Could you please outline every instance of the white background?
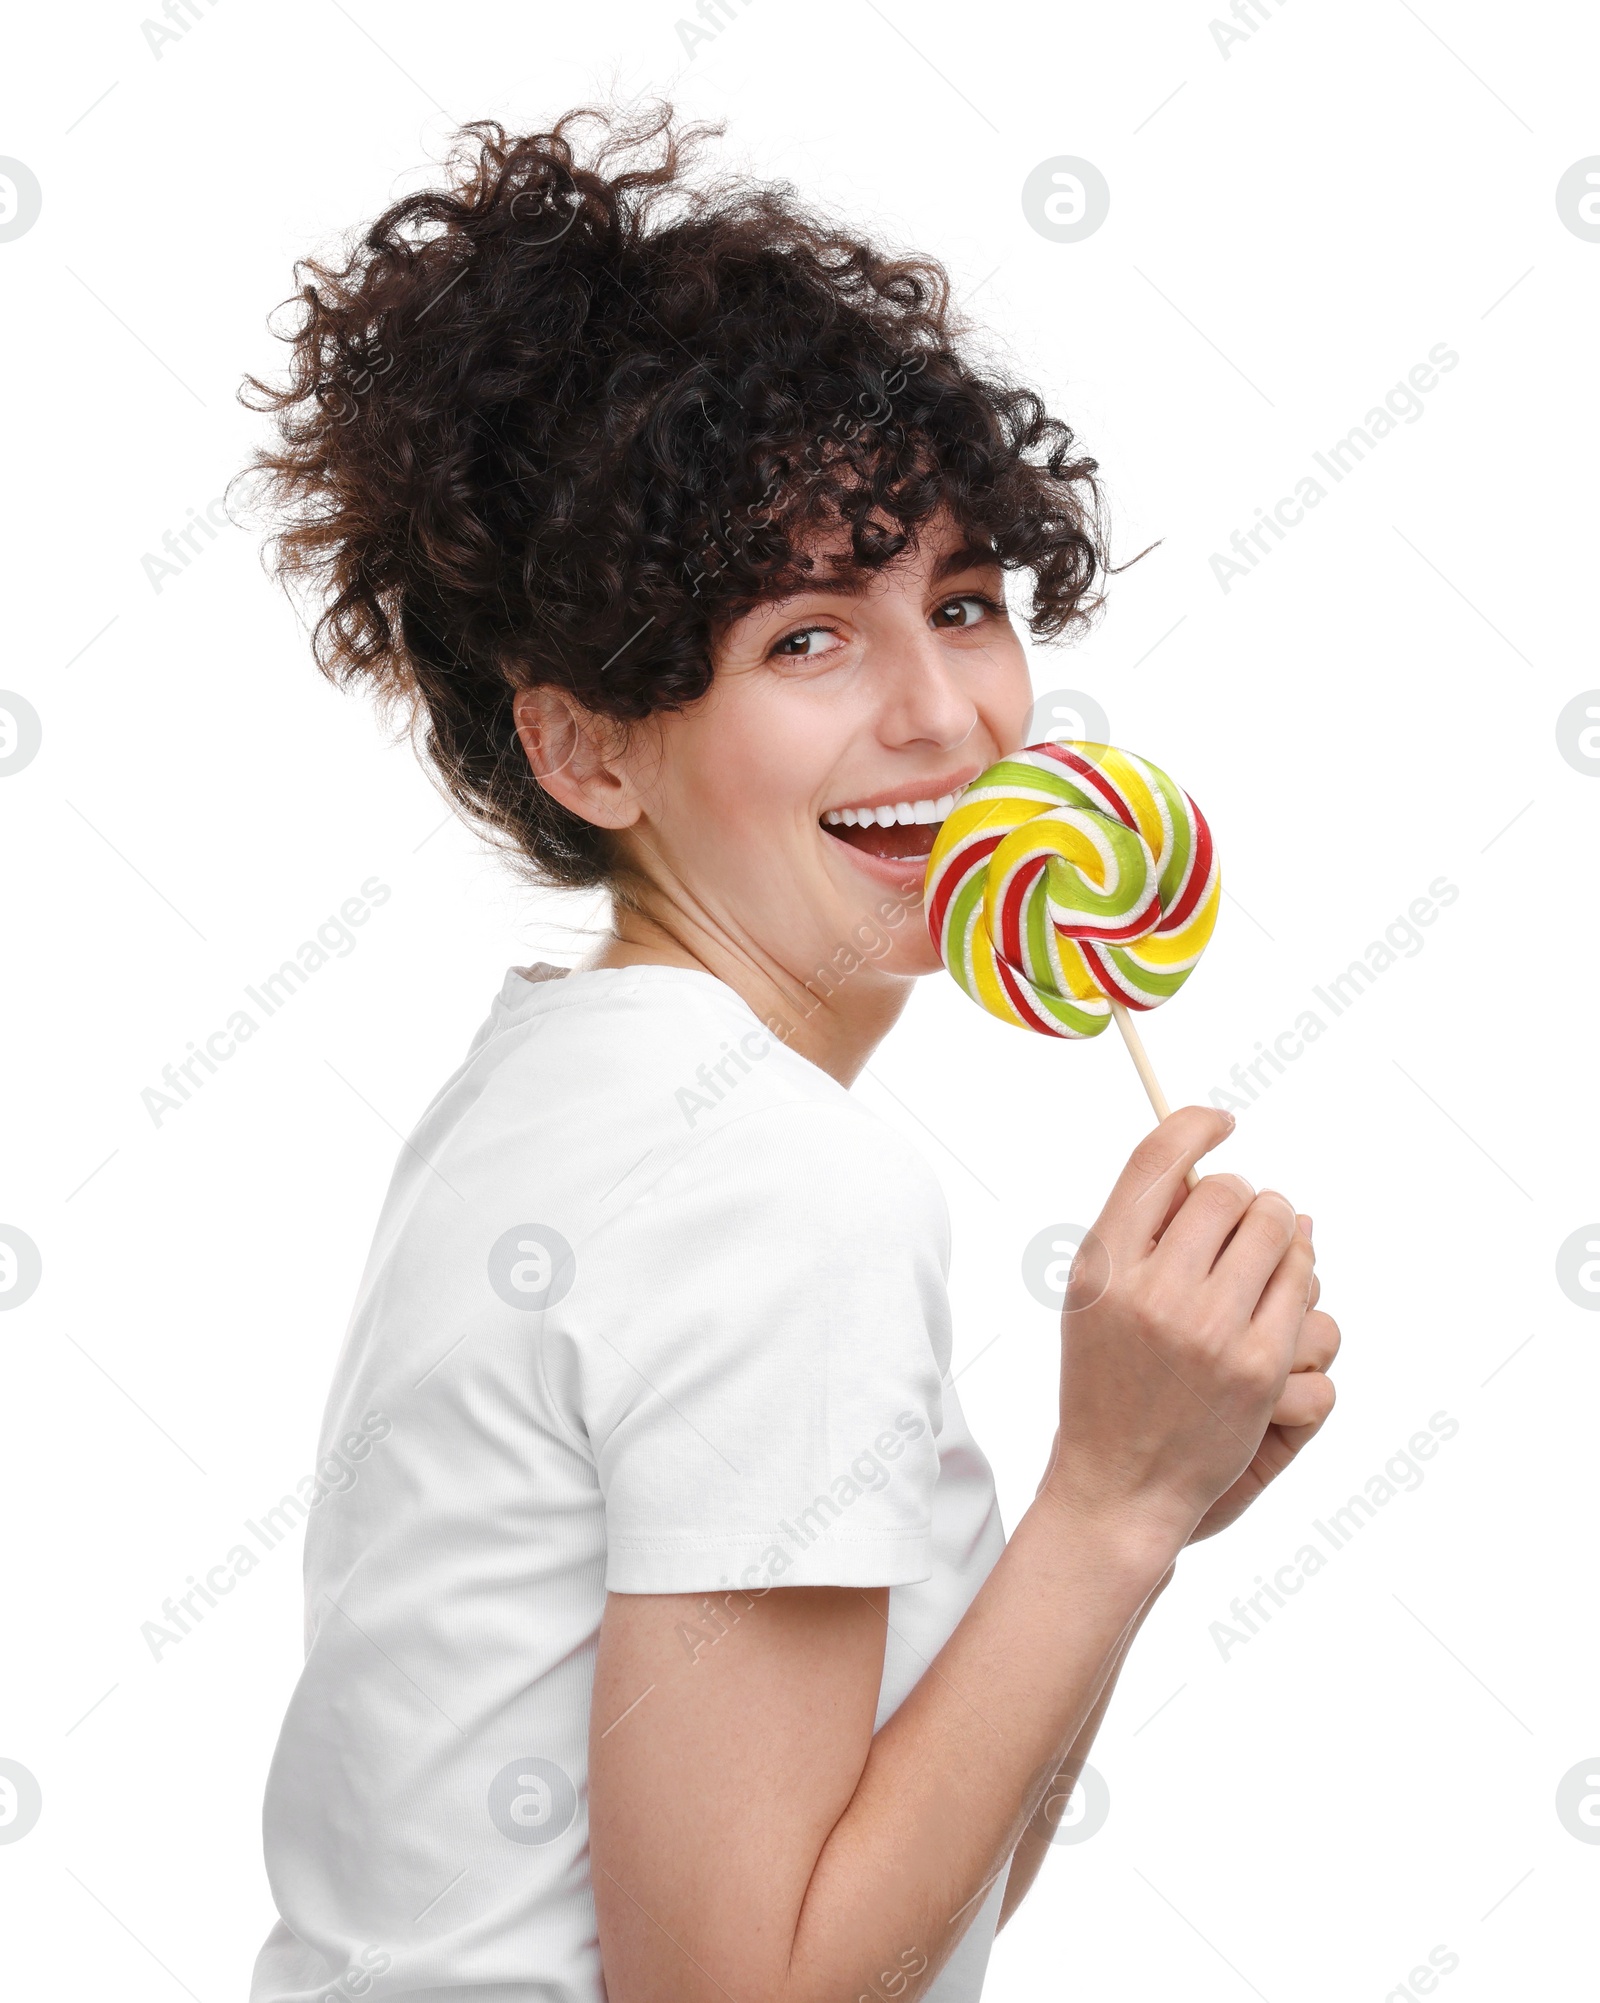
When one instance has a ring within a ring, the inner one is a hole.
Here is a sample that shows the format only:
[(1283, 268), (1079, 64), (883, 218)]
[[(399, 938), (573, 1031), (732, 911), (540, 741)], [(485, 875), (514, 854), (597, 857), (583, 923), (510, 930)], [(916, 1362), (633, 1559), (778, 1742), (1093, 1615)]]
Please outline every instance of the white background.
[[(993, 1958), (988, 1994), (1378, 2003), (1442, 1944), (1449, 2002), (1585, 1993), (1600, 1847), (1562, 1826), (1555, 1789), (1580, 1761), (1600, 1772), (1591, 1560), (1599, 1322), (1557, 1288), (1556, 1249), (1600, 1213), (1594, 1166), (1594, 843), (1600, 779), (1559, 755), (1556, 716), (1600, 679), (1591, 617), (1599, 248), (1561, 223), (1556, 181), (1599, 147), (1600, 19), (1574, 5), (1524, 11), (1439, 0), (1276, 6), (1224, 55), (1202, 1), (1131, 8), (754, 0), (690, 58), (675, 25), (688, 6), (220, 0), (155, 55), (133, 2), (24, 10), (11, 24), (0, 148), (39, 177), (41, 218), (0, 250), (8, 431), (6, 684), (42, 716), (40, 755), (0, 784), (10, 981), (0, 1218), (42, 1248), (43, 1284), (0, 1320), (8, 1644), (0, 1661), (0, 1752), (38, 1777), (44, 1814), (0, 1859), (9, 1989), (19, 1996), (239, 1999), (271, 1910), (258, 1845), (262, 1781), (301, 1649), (297, 1554), (286, 1543), (158, 1663), (139, 1632), (310, 1467), (322, 1397), (397, 1141), (458, 1059), (509, 964), (582, 951), (593, 900), (529, 896), (447, 814), (411, 754), (314, 673), (302, 629), (234, 527), (156, 591), (141, 560), (221, 492), (260, 432), (233, 398), (241, 375), (282, 365), (265, 316), (291, 289), (291, 263), (425, 179), (457, 121), (493, 114), (526, 129), (602, 91), (670, 90), (684, 112), (729, 120), (723, 154), (947, 262), (960, 294), (1103, 463), (1123, 557), (1160, 538), (1076, 651), (1033, 650), (1036, 687), (1092, 693), (1119, 741), (1171, 768), (1212, 817), (1230, 896), (1205, 966), (1145, 1035), (1174, 1100), (1205, 1099), (1441, 875), (1460, 897), (1246, 1112), (1221, 1159), (1314, 1213), (1326, 1299), (1346, 1330), (1335, 1420), (1239, 1527), (1189, 1556), (1137, 1648), (1094, 1759), (1112, 1799), (1100, 1832), (1056, 1851)], [(1046, 1225), (1090, 1218), (1148, 1115), (1117, 1041), (1061, 1046), (1001, 1028), (940, 977), (925, 983), (858, 1092), (927, 1151), (952, 1203), (960, 1389), (1013, 1521), (1033, 1491), (1051, 1429), (1054, 1326), (1021, 1285), (1020, 1248)], [(159, 1127), (140, 1096), (372, 875), (393, 894), (339, 957)], [(1441, 341), (1460, 363), (1251, 573), (1223, 592), (1209, 562)], [(1228, 1660), (1208, 1631), (1438, 1412), (1460, 1427), (1425, 1470)], [(1089, 158), (1111, 185), (1109, 220), (1082, 243), (1047, 242), (1023, 216), (1023, 179), (1056, 155)]]

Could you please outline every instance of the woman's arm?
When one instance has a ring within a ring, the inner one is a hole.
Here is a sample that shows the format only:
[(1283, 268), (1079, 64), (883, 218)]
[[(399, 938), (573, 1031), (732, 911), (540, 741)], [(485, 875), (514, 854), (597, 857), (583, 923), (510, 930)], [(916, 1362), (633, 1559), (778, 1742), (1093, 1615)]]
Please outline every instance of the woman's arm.
[(888, 1589), (795, 1588), (701, 1596), (612, 1595), (602, 1625), (592, 1716), (590, 1802), (593, 1878), (607, 1988), (613, 2003), (843, 2003), (866, 1994), (914, 1997), (943, 1963), (1011, 1858), (1061, 1765), (1061, 1753), (1083, 1734), (1135, 1624), (1193, 1529), (1253, 1460), (1296, 1353), (1312, 1274), (1311, 1248), (1282, 1197), (1258, 1197), (1235, 1177), (1209, 1177), (1185, 1200), (1183, 1173), (1228, 1130), (1221, 1116), (1191, 1108), (1164, 1123), (1135, 1154), (1095, 1227), (1102, 1270), (1076, 1279), (1064, 1320), (1060, 1445), (1049, 1476), (963, 1619), (900, 1707), (874, 1734), (884, 1652)]
[(614, 2003), (709, 2003), (714, 1999), (842, 2003), (895, 1976), (908, 1996), (951, 1952), (1054, 1779), (1062, 1747), (1081, 1734), (1127, 1631), (1174, 1555), (1168, 1539), (1076, 1514), (1046, 1495), (1023, 1518), (967, 1615), (903, 1704), (873, 1736), (886, 1633), (887, 1589), (799, 1588), (711, 1597), (613, 1595), (607, 1604), (596, 1679), (591, 1763), (592, 1853), (608, 1992)]
[(1060, 1815), (1079, 1780), (1093, 1744), (1107, 1712), (1124, 1662), (1134, 1639), (1155, 1602), (1172, 1577), (1175, 1568), (1170, 1566), (1130, 1625), (1112, 1659), (1106, 1679), (1089, 1717), (1062, 1759), (1011, 1860), (998, 1927), (1004, 1926), (1030, 1890), (1059, 1824)]

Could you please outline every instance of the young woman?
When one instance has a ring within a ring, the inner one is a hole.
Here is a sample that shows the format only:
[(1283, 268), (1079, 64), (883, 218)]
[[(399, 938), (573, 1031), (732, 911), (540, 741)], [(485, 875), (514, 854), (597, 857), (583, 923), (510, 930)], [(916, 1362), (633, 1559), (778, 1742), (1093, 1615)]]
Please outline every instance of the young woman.
[(405, 706), (454, 800), (548, 883), (610, 891), (612, 931), (579, 969), (518, 969), (399, 1157), (330, 1394), (321, 1447), (360, 1465), (308, 1527), (306, 1659), (270, 1773), (264, 1839), (279, 1920), (257, 1959), (253, 2003), (375, 1995), (441, 2003), (842, 2003), (855, 1997), (976, 1999), (994, 1932), (1028, 1890), (1136, 1631), (1184, 1546), (1235, 1518), (1327, 1418), (1337, 1329), (1317, 1307), (1309, 1218), (1230, 1174), (1183, 1182), (1232, 1119), (1189, 1107), (1150, 1133), (1116, 1181), (1068, 1292), (1056, 1451), (1010, 1540), (948, 1374), (947, 1214), (926, 1166), (847, 1089), (936, 959), (920, 916), (920, 881), (937, 822), (976, 774), (1023, 739), (1032, 693), (1005, 586), (1021, 577), (1035, 634), (1062, 635), (1092, 615), (1105, 558), (1093, 463), (1035, 397), (967, 358), (937, 265), (888, 257), (771, 189), (689, 176), (694, 145), (664, 114), (628, 128), (576, 114), (537, 137), (469, 126), (446, 185), (392, 206), (338, 270), (312, 264), (285, 385), (252, 384), (279, 428), (256, 468), (279, 507), (277, 566), (323, 590), (319, 662)]

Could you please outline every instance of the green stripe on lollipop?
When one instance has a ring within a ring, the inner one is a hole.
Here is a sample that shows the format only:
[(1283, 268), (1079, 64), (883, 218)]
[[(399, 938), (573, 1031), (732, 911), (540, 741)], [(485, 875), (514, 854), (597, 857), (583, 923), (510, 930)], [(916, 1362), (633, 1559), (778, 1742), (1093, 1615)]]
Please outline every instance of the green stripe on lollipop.
[(1137, 960), (1124, 949), (1113, 947), (1106, 949), (1106, 957), (1117, 970), (1122, 982), (1134, 992), (1166, 1000), (1177, 992), (1193, 969), (1185, 968), (1174, 972), (1154, 970)]

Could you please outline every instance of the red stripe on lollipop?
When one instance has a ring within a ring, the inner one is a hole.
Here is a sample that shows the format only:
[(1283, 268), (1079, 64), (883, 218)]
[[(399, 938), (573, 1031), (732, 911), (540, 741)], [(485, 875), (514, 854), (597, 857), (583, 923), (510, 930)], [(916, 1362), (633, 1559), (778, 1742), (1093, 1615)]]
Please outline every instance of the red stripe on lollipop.
[(1137, 823), (1130, 807), (1116, 787), (1097, 766), (1061, 745), (1046, 743), (1032, 748), (1047, 755), (1071, 771), (1102, 797), (1119, 820), (1129, 828), (1137, 828)]
[(1206, 890), (1212, 873), (1213, 844), (1208, 824), (1195, 803), (1185, 793), (1184, 798), (1194, 818), (1196, 838), (1188, 878), (1178, 899), (1158, 930), (1173, 931), (1181, 928), (1193, 914)]
[(1003, 989), (1017, 1012), (1036, 1029), (1053, 1034), (1062, 1034), (1061, 1026), (1036, 1003), (1030, 985), (1002, 958), (996, 953), (995, 968)]
[(947, 858), (939, 872), (927, 910), (927, 922), (934, 945), (939, 945), (946, 910), (963, 884), (967, 881), (979, 864), (984, 863), (1003, 839), (1005, 830), (991, 836), (977, 837)]
[(997, 953), (1013, 965), (1021, 965), (1026, 958), (1023, 936), (1024, 905), (1030, 892), (1048, 866), (1048, 852), (1038, 852), (1026, 858), (1014, 869), (1002, 895), (999, 907), (1000, 936), (996, 944)]

